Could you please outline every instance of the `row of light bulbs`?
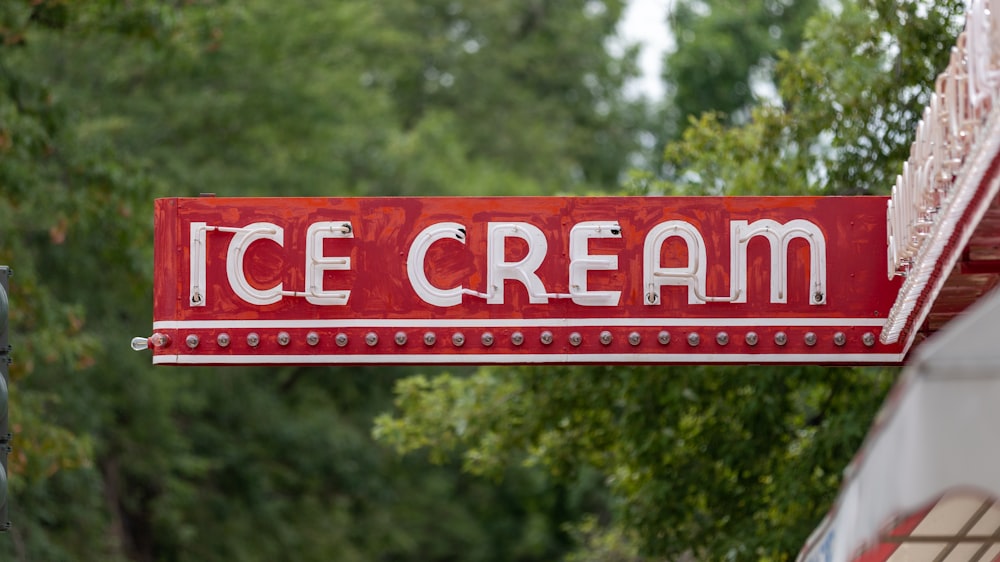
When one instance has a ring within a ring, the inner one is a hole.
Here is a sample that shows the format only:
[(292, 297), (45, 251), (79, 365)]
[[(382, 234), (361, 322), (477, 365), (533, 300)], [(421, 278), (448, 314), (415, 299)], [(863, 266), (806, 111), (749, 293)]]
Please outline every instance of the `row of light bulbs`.
[[(167, 347), (170, 342), (169, 336), (164, 334), (154, 334), (148, 341), (155, 347)], [(702, 342), (702, 336), (697, 332), (688, 332), (684, 340), (691, 347), (698, 347)], [(598, 339), (603, 346), (610, 346), (615, 339), (611, 331), (603, 330), (598, 334)], [(732, 339), (727, 331), (720, 331), (715, 334), (715, 342), (722, 347), (728, 345)], [(803, 335), (803, 343), (810, 347), (817, 345), (820, 336), (810, 330)], [(449, 340), (454, 347), (463, 347), (466, 342), (466, 336), (461, 332), (454, 332)], [(760, 341), (759, 333), (749, 330), (744, 336), (744, 342), (749, 346), (756, 346)], [(252, 332), (246, 335), (246, 344), (254, 349), (260, 345), (262, 339), (258, 333)], [(789, 335), (783, 331), (776, 331), (773, 336), (775, 345), (784, 346), (789, 343)], [(539, 341), (546, 346), (555, 343), (555, 336), (551, 331), (545, 330), (539, 334)], [(195, 349), (201, 345), (201, 338), (195, 334), (188, 334), (184, 340), (188, 348)], [(492, 347), (497, 339), (492, 332), (481, 333), (480, 342), (485, 347)], [(425, 346), (430, 347), (436, 345), (438, 338), (433, 331), (423, 333), (422, 341)], [(228, 333), (221, 333), (216, 336), (216, 344), (222, 348), (228, 347), (233, 340)], [(523, 332), (516, 331), (510, 334), (510, 343), (515, 346), (521, 346), (526, 341)], [(583, 343), (583, 334), (575, 331), (569, 334), (567, 340), (570, 345), (577, 347)], [(663, 347), (671, 343), (671, 333), (663, 329), (657, 335), (656, 341)], [(837, 331), (832, 336), (833, 343), (839, 347), (846, 345), (848, 339), (845, 332)], [(365, 344), (374, 348), (379, 342), (379, 335), (375, 332), (367, 332), (364, 337)], [(409, 339), (406, 332), (399, 331), (394, 334), (393, 341), (398, 346), (405, 346)], [(290, 333), (282, 331), (277, 334), (276, 341), (283, 348), (291, 343)], [(627, 335), (627, 340), (630, 345), (637, 346), (642, 343), (642, 335), (634, 330)], [(860, 340), (867, 347), (875, 346), (876, 338), (873, 332), (865, 332)], [(345, 347), (349, 342), (349, 336), (342, 332), (334, 335), (334, 342), (339, 347)], [(316, 332), (312, 331), (306, 334), (306, 343), (311, 346), (317, 346), (320, 342), (320, 335)]]

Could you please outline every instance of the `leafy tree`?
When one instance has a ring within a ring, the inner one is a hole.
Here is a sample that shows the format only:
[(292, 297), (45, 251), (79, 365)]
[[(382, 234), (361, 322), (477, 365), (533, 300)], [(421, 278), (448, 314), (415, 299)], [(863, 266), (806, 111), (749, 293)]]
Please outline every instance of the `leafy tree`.
[(667, 21), (675, 46), (664, 55), (662, 76), (667, 94), (659, 104), (657, 125), (651, 126), (656, 150), (650, 166), (657, 176), (675, 179), (678, 169), (662, 156), (666, 145), (679, 139), (692, 120), (700, 119), (703, 114), (712, 114), (722, 130), (736, 124), (752, 126), (754, 107), (771, 102), (776, 95), (775, 68), (779, 60), (788, 53), (797, 51), (801, 47), (806, 23), (818, 10), (818, 0), (755, 0), (750, 2), (731, 0), (678, 0), (672, 4)]
[(416, 128), (425, 116), (445, 110), (454, 115), (450, 126), (456, 129), (471, 157), (505, 161), (524, 176), (543, 179), (570, 187), (583, 181), (591, 186), (604, 187), (616, 184), (629, 153), (635, 149), (635, 131), (640, 125), (638, 107), (624, 103), (621, 92), (624, 80), (636, 73), (629, 59), (611, 59), (604, 48), (605, 39), (613, 34), (624, 3), (620, 1), (592, 2), (585, 4), (529, 0), (483, 3), (436, 0), (420, 2), (377, 2), (388, 24), (403, 36), (374, 49), (379, 56), (396, 63), (373, 76), (375, 82), (391, 85), (405, 128)]
[[(106, 145), (82, 142), (68, 125), (71, 118), (46, 81), (23, 63), (41, 34), (82, 34), (94, 29), (95, 19), (114, 25), (151, 5), (136, 3), (112, 14), (104, 2), (17, 1), (0, 4), (0, 241), (0, 260), (15, 270), (11, 296), (14, 363), (12, 367), (11, 406), (14, 452), (10, 455), (12, 517), (18, 524), (0, 549), (22, 557), (28, 552), (42, 559), (68, 559), (76, 549), (114, 560), (113, 550), (87, 537), (99, 534), (105, 521), (92, 462), (94, 437), (63, 412), (81, 409), (93, 393), (71, 394), (82, 383), (77, 373), (96, 371), (103, 354), (99, 325), (86, 323), (90, 306), (113, 319), (140, 293), (135, 290), (147, 281), (148, 233), (134, 230), (136, 215), (146, 208), (144, 201), (151, 193), (148, 179), (112, 157)], [(60, 530), (61, 544), (34, 541), (43, 521)], [(31, 518), (21, 518), (25, 504), (37, 509)], [(115, 275), (105, 275), (107, 263), (115, 263)], [(68, 505), (60, 501), (68, 497), (78, 498)]]
[[(483, 369), (467, 380), (444, 376), (406, 379), (397, 386), (397, 415), (380, 417), (375, 434), (404, 452), (427, 447), (434, 455), (460, 450), (467, 470), (487, 475), (517, 463), (544, 465), (556, 476), (571, 474), (579, 466), (592, 465), (604, 474), (619, 502), (618, 516), (645, 552), (675, 558), (690, 555), (705, 559), (786, 560), (793, 557), (826, 510), (838, 487), (841, 471), (855, 451), (895, 374), (892, 370), (803, 367), (560, 367)], [(705, 114), (664, 152), (671, 180), (660, 183), (637, 175), (633, 188), (642, 193), (775, 194), (886, 192), (901, 163), (936, 72), (947, 63), (948, 49), (957, 34), (961, 2), (933, 4), (863, 0), (840, 3), (839, 12), (821, 11), (805, 25), (803, 48), (782, 56), (776, 66), (780, 103), (755, 106), (745, 123), (731, 128), (718, 114)]]
[(682, 124), (706, 112), (719, 112), (728, 116), (729, 123), (745, 121), (747, 111), (756, 101), (754, 87), (766, 87), (774, 64), (782, 52), (795, 50), (800, 46), (805, 23), (817, 10), (818, 2), (814, 0), (756, 0), (749, 2), (737, 2), (729, 0), (680, 0), (674, 4), (668, 21), (677, 47), (665, 56), (663, 77), (670, 90), (670, 105)]
[[(269, 195), (524, 194), (591, 189), (615, 184), (626, 165), (642, 115), (642, 106), (624, 101), (620, 85), (636, 71), (629, 59), (614, 59), (604, 51), (602, 38), (612, 33), (621, 10), (620, 1), (596, 2), (602, 9), (583, 10), (579, 5), (522, 0), (514, 3), (384, 1), (289, 4), (250, 1), (237, 10), (221, 10), (180, 37), (184, 48), (163, 52), (154, 45), (104, 63), (109, 70), (95, 75), (87, 65), (64, 66), (73, 87), (88, 89), (94, 120), (89, 129), (115, 138), (117, 148), (133, 153), (162, 171), (165, 180), (192, 193), (206, 191), (232, 195), (264, 193)], [(113, 38), (72, 47), (96, 57), (122, 46)]]

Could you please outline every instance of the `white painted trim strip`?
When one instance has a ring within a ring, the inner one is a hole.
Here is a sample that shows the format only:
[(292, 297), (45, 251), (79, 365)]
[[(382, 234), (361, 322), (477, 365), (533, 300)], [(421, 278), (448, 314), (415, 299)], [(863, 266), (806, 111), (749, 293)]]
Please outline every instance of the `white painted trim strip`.
[(583, 327), (779, 327), (785, 326), (800, 327), (832, 327), (855, 326), (874, 327), (881, 326), (887, 321), (883, 318), (591, 318), (565, 319), (555, 318), (533, 319), (384, 319), (248, 320), (206, 320), (158, 321), (153, 323), (153, 330), (206, 329), (287, 329), (360, 328), (445, 328), (454, 327), (477, 328)]
[(396, 354), (389, 353), (364, 355), (153, 355), (153, 364), (225, 365), (308, 364), (318, 365), (361, 364), (560, 364), (602, 363), (606, 364), (677, 363), (691, 364), (714, 363), (841, 363), (901, 363), (904, 354), (875, 353), (869, 354), (783, 354), (669, 353), (545, 354)]

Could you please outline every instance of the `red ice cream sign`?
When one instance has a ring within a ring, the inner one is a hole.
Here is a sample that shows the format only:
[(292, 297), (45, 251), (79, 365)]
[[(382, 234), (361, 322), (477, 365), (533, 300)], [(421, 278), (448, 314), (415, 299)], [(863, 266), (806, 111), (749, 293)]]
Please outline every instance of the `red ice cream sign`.
[(876, 341), (900, 285), (886, 276), (886, 197), (617, 197), (327, 198), (203, 198), (160, 199), (156, 204), (153, 362), (164, 364), (280, 364), (721, 363), (900, 363), (902, 347)]

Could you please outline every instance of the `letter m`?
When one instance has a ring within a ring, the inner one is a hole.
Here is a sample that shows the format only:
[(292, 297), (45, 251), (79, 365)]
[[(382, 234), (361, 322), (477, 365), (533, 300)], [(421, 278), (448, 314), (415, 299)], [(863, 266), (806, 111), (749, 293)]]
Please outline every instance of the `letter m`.
[(748, 224), (748, 221), (731, 221), (731, 277), (736, 285), (731, 293), (735, 295), (733, 302), (747, 302), (747, 250), (750, 240), (758, 236), (763, 237), (769, 241), (771, 253), (771, 267), (770, 278), (771, 284), (770, 303), (787, 303), (788, 267), (788, 249), (791, 241), (797, 238), (803, 239), (808, 243), (810, 256), (809, 263), (809, 303), (813, 305), (826, 304), (826, 249), (825, 238), (817, 225), (807, 220), (797, 219), (782, 224), (770, 219), (763, 219)]

